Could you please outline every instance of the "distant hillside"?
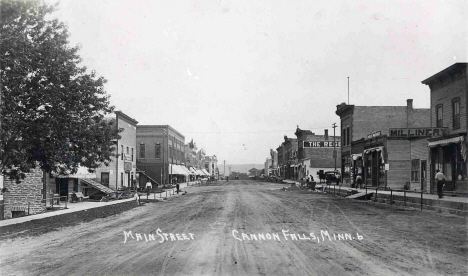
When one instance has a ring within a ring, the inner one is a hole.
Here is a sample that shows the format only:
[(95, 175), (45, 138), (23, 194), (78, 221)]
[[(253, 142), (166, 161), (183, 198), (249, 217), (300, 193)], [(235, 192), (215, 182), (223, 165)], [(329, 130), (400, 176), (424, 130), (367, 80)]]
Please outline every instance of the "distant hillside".
[[(253, 168), (259, 169), (263, 169), (264, 168), (264, 164), (226, 164), (226, 175), (229, 174), (229, 167), (231, 167), (231, 172), (235, 171), (237, 172), (244, 173), (248, 174), (249, 172), (248, 171)], [(223, 174), (224, 170), (224, 166), (221, 162), (221, 165), (218, 161), (218, 168), (221, 176)]]

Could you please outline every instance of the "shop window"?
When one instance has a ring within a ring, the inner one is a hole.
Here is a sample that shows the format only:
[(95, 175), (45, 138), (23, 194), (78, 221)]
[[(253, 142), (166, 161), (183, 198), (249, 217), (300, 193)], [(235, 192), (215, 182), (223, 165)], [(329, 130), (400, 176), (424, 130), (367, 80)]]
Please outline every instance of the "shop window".
[(366, 172), (366, 178), (370, 180), (368, 181), (371, 181), (372, 171), (372, 153), (371, 155), (370, 153), (365, 156)]
[(411, 162), (411, 181), (413, 182), (417, 182), (419, 181), (420, 169), (420, 160), (418, 159), (413, 159)]
[(139, 157), (141, 158), (145, 158), (145, 144), (140, 144), (140, 150)]
[(101, 184), (107, 187), (109, 187), (109, 172), (102, 172), (101, 175)]
[(348, 155), (344, 155), (342, 159), (342, 169), (343, 177), (350, 177), (350, 156)]
[(436, 106), (436, 121), (437, 127), (443, 127), (443, 105), (440, 105)]
[(453, 129), (459, 129), (460, 127), (460, 100), (458, 99), (454, 99), (452, 103), (453, 124)]
[(457, 151), (456, 156), (456, 179), (459, 181), (465, 181), (467, 180), (466, 161), (462, 158), (461, 149), (461, 145), (457, 145), (456, 150)]
[(159, 158), (157, 159), (161, 158), (161, 145), (160, 143), (156, 143), (155, 146), (155, 158)]

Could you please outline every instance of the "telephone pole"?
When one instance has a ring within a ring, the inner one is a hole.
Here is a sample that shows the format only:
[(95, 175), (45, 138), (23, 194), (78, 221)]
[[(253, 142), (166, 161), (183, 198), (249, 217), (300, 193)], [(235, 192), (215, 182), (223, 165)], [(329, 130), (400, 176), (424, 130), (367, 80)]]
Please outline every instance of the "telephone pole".
[(224, 177), (226, 177), (225, 172), (225, 168), (226, 162), (227, 161), (223, 160), (224, 166), (224, 172), (223, 173)]
[(333, 145), (333, 149), (334, 165), (334, 171), (336, 171), (336, 160), (337, 156), (336, 147), (336, 143), (335, 138), (336, 140), (335, 133), (336, 123), (333, 123), (332, 128), (333, 126), (334, 134), (333, 132), (334, 136), (333, 134), (334, 138), (333, 141), (334, 141)]
[(349, 77), (347, 77), (348, 79), (348, 106), (349, 104)]

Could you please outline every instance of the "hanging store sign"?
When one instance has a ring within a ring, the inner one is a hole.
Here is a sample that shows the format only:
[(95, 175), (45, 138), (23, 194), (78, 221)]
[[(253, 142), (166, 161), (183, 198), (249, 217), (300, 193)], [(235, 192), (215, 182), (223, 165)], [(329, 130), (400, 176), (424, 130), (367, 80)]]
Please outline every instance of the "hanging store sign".
[(306, 148), (326, 148), (341, 147), (341, 142), (339, 141), (334, 141), (336, 142), (330, 141), (304, 141), (303, 143), (303, 147)]
[(124, 162), (124, 170), (127, 171), (131, 171), (132, 169), (132, 163), (130, 162)]
[(426, 128), (390, 128), (389, 131), (389, 136), (392, 137), (427, 137), (442, 136), (447, 134), (448, 128), (433, 128), (430, 127)]

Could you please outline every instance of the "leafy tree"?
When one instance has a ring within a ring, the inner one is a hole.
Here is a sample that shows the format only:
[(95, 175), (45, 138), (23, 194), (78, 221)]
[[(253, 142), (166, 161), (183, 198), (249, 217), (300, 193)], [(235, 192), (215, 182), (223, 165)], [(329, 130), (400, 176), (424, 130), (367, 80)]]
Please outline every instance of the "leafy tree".
[(105, 79), (97, 76), (94, 71), (89, 73), (86, 67), (80, 66), (81, 59), (78, 54), (79, 47), (70, 47), (68, 40), (69, 35), (65, 25), (51, 16), (55, 8), (39, 1), (27, 1), (1, 0), (0, 32), (1, 122), (0, 169), (3, 174), (18, 180), (24, 177), (24, 173), (38, 167), (47, 172), (64, 173), (75, 173), (80, 165), (95, 169), (102, 163), (107, 164), (115, 153), (113, 142), (120, 137), (113, 121), (105, 120), (105, 115), (114, 110), (104, 89)]

